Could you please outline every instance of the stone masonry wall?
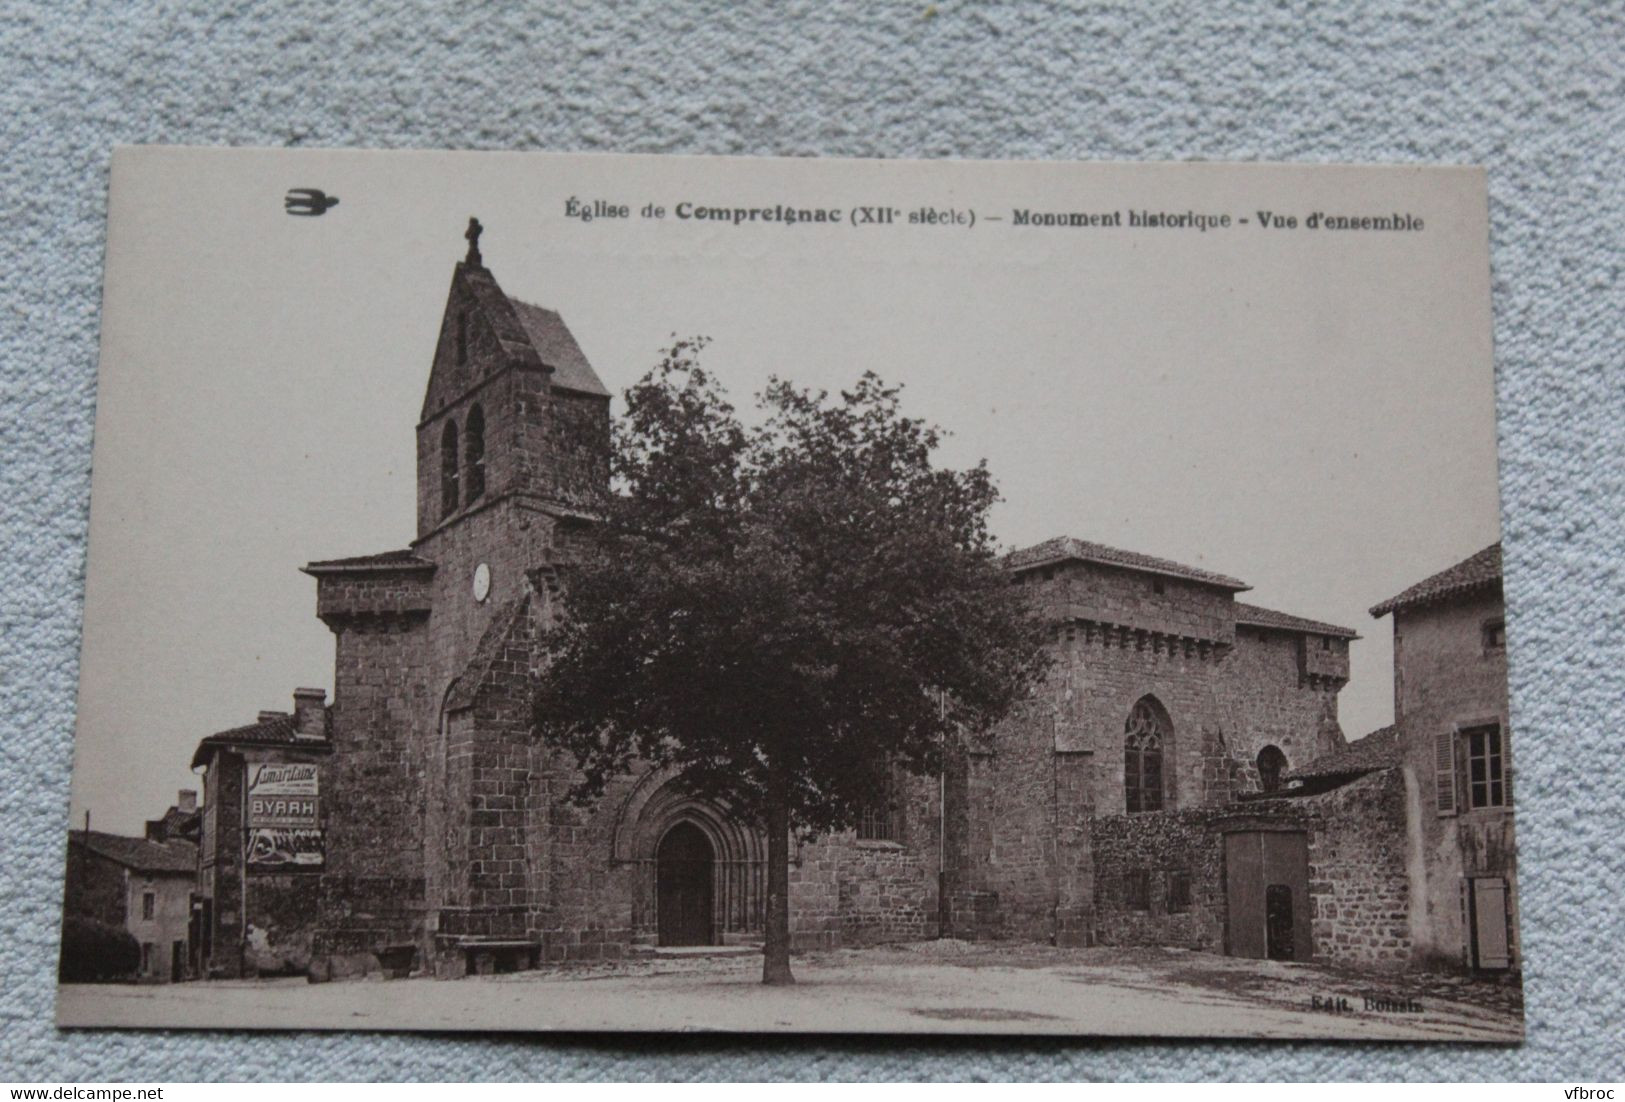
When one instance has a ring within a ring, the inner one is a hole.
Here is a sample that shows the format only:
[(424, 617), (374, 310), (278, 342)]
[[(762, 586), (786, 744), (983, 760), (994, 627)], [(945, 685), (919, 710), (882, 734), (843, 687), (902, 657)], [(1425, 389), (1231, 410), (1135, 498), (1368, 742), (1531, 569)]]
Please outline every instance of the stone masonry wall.
[(1233, 637), (1233, 602), (1229, 590), (1187, 580), (1097, 563), (1072, 562), (1019, 574), (1022, 583), (1036, 588), (1039, 601), (1052, 610), (1057, 619), (1082, 620), (1227, 645)]
[(1207, 796), (1205, 758), (1219, 729), (1212, 685), (1218, 675), (1218, 652), (1171, 647), (1163, 641), (1106, 633), (1070, 624), (1059, 629), (1055, 646), (1056, 664), (1037, 694), (994, 732), (986, 794), (992, 816), (986, 855), (972, 855), (970, 877), (957, 880), (955, 887), (997, 893), (1003, 933), (1011, 937), (1088, 944), (1094, 876), (1090, 865), (1089, 816), (1122, 811), (1124, 804), (1123, 727), (1136, 701), (1151, 695), (1167, 718), (1164, 771), (1164, 807), (1199, 806)]
[(243, 955), (246, 969), (261, 974), (304, 974), (311, 968), (319, 907), (321, 879), (316, 873), (251, 873), (247, 884), (245, 933)]
[[(1232, 594), (1218, 587), (1091, 563), (1072, 563), (1021, 575), (1034, 600), (1056, 620), (1053, 669), (1032, 697), (991, 733), (981, 766), (950, 769), (949, 883), (945, 921), (957, 936), (1007, 936), (1085, 945), (1094, 935), (1099, 870), (1092, 851), (1090, 821), (1124, 812), (1124, 724), (1137, 701), (1150, 697), (1165, 722), (1163, 773), (1165, 811), (1218, 806), (1258, 787), (1255, 755), (1266, 745), (1278, 745), (1292, 762), (1305, 761), (1343, 742), (1336, 718), (1337, 663), (1346, 663), (1346, 641), (1332, 639), (1316, 673), (1307, 669), (1303, 634), (1238, 626)], [(1212, 940), (1188, 931), (1184, 940)]]
[(236, 978), (244, 973), (244, 855), (242, 841), (246, 825), (243, 819), (245, 770), (242, 755), (223, 750), (214, 754), (204, 779), (204, 835), (201, 841), (200, 891), (211, 899), (212, 929), (208, 934), (209, 956), (204, 965), (208, 974)]
[(321, 952), (376, 952), (386, 944), (411, 941), (426, 945), (424, 839), (427, 763), (418, 717), (433, 712), (424, 679), (424, 621), (396, 617), (338, 622), (331, 738), (334, 749), (324, 771), (322, 811), (326, 832), (326, 864), (323, 874)]
[(838, 884), (841, 945), (850, 946), (931, 938), (937, 934), (937, 894), (933, 866), (924, 856), (901, 845), (852, 840), (843, 859)]
[[(1318, 796), (1254, 801), (1168, 813), (1104, 816), (1093, 819), (1097, 934), (1103, 943), (1174, 945), (1214, 952), (1224, 952), (1227, 911), (1223, 840), (1226, 831), (1288, 826), (1302, 827), (1308, 839), (1308, 886), (1314, 959), (1369, 969), (1400, 969), (1411, 963), (1407, 930), (1406, 801), (1404, 781), (1398, 770), (1385, 770)], [(1168, 904), (1171, 877), (1180, 872), (1190, 877), (1190, 909), (1178, 914)], [(1144, 877), (1145, 899), (1130, 900), (1129, 877)]]
[(898, 775), (892, 840), (859, 840), (852, 831), (825, 836), (800, 844), (792, 853), (790, 901), (792, 941), (802, 948), (862, 945), (937, 937), (939, 930), (940, 779), (933, 776)]
[[(1285, 753), (1288, 771), (1343, 746), (1344, 738), (1338, 720), (1337, 691), (1342, 682), (1323, 674), (1315, 674), (1313, 684), (1304, 670), (1304, 655), (1341, 657), (1346, 681), (1347, 641), (1242, 625), (1237, 628), (1235, 650), (1225, 658), (1223, 674), (1215, 683), (1227, 748), (1235, 764), (1237, 792), (1255, 793), (1261, 790), (1255, 760), (1265, 746), (1274, 745)], [(1331, 651), (1322, 651), (1318, 640), (1324, 638), (1333, 645)]]
[[(1095, 935), (1104, 944), (1177, 946), (1211, 952), (1223, 952), (1226, 915), (1222, 835), (1210, 829), (1215, 814), (1205, 809), (1192, 811), (1099, 816), (1091, 821), (1094, 845)], [(1188, 877), (1189, 904), (1181, 910), (1171, 905), (1170, 887), (1177, 876)], [(1130, 878), (1143, 878), (1144, 900), (1131, 900)]]
[(646, 879), (652, 893), (652, 864), (614, 861), (613, 837), (620, 809), (636, 783), (635, 775), (610, 781), (601, 799), (581, 804), (568, 798), (581, 775), (569, 754), (555, 751), (540, 760), (532, 797), (532, 827), (536, 841), (545, 851), (545, 859), (538, 867), (536, 905), (531, 919), (548, 961), (615, 959), (625, 954), (643, 932), (652, 942), (653, 916), (650, 904), (645, 930), (638, 930), (639, 892)]
[(995, 758), (990, 751), (962, 749), (948, 757), (944, 788), (946, 808), (944, 894), (939, 903), (941, 936), (972, 940), (995, 939), (1003, 935), (1002, 915), (989, 864), (993, 826)]
[(1406, 789), (1401, 771), (1392, 769), (1375, 773), (1321, 796), (1294, 801), (1307, 806), (1316, 818), (1309, 839), (1310, 891), (1313, 909), (1313, 938), (1317, 958), (1351, 966), (1387, 970), (1403, 969), (1412, 963), (1412, 945), (1408, 922), (1410, 903), (1406, 859)]

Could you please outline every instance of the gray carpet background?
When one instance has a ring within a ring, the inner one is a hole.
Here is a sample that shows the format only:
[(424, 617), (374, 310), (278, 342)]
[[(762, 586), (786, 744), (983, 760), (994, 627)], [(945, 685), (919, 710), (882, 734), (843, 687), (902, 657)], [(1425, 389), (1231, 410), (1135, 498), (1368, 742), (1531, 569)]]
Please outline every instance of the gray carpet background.
[[(1078, 8), (957, 2), (748, 5), (648, 2), (590, 7), (401, 3), (39, 5), (0, 0), (0, 190), (6, 219), (0, 279), (0, 532), (0, 823), (0, 1079), (44, 1081), (341, 1078), (663, 1079), (756, 1078), (1464, 1078), (1625, 1079), (1625, 844), (1625, 557), (1625, 292), (1625, 9), (1617, 4), (1362, 6), (1227, 2)], [(1514, 721), (1520, 745), (1519, 836), (1529, 1041), (1520, 1048), (1337, 1045), (862, 1041), (284, 1034), (56, 1032), (51, 1019), (84, 567), (107, 172), (112, 145), (138, 142), (868, 156), (1474, 162), (1489, 166), (1501, 470)]]

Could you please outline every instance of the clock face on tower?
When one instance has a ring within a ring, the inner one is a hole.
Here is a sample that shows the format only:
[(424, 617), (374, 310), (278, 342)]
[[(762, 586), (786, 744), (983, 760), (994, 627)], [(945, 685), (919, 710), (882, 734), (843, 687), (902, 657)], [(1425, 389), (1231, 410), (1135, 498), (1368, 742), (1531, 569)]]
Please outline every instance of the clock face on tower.
[(491, 583), (491, 573), (488, 564), (482, 562), (476, 566), (473, 576), (473, 594), (477, 602), (484, 602), (489, 595)]

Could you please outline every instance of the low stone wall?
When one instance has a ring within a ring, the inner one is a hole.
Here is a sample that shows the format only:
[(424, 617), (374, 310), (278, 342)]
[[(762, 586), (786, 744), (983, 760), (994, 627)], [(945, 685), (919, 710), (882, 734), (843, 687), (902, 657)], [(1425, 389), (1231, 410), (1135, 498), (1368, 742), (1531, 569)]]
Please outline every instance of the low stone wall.
[(1309, 841), (1310, 893), (1313, 904), (1313, 935), (1318, 959), (1369, 969), (1400, 970), (1412, 964), (1412, 946), (1408, 922), (1409, 886), (1406, 864), (1406, 799), (1402, 773), (1396, 768), (1375, 773), (1331, 792), (1297, 802), (1312, 806), (1317, 820)]
[(970, 889), (959, 889), (948, 892), (942, 936), (965, 940), (995, 940), (1006, 937), (998, 892)]
[(825, 839), (802, 844), (789, 869), (789, 917), (792, 947), (798, 950), (831, 948), (839, 946), (841, 933), (839, 875), (841, 847)]
[(1224, 952), (1225, 906), (1222, 835), (1211, 828), (1219, 809), (1098, 816), (1091, 821), (1095, 881), (1095, 939), (1101, 944), (1176, 946), (1212, 952)]
[(849, 946), (936, 937), (938, 924), (934, 878), (920, 856), (897, 844), (881, 842), (853, 842), (842, 862), (838, 888), (842, 943)]
[(792, 944), (796, 949), (825, 948), (933, 938), (939, 933), (936, 873), (924, 855), (900, 843), (857, 841), (847, 834), (804, 844), (789, 871)]
[[(1398, 970), (1411, 964), (1404, 779), (1398, 770), (1385, 770), (1315, 797), (1250, 801), (1187, 811), (1095, 817), (1091, 822), (1095, 876), (1095, 937), (1104, 944), (1177, 946), (1224, 953), (1227, 910), (1223, 839), (1227, 830), (1301, 825), (1306, 835), (1314, 959), (1366, 969)], [(1181, 890), (1175, 880), (1188, 876), (1188, 908), (1169, 900)]]

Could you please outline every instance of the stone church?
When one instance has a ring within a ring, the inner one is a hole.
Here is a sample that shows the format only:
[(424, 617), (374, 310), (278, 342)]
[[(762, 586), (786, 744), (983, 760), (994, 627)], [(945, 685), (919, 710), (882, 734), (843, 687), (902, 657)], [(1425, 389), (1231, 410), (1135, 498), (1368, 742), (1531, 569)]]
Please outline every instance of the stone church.
[[(551, 960), (614, 959), (644, 946), (745, 943), (761, 936), (766, 840), (725, 805), (690, 798), (660, 769), (621, 778), (590, 808), (567, 803), (574, 763), (531, 730), (528, 684), (543, 674), (533, 640), (560, 610), (558, 573), (607, 486), (611, 397), (560, 315), (508, 295), (482, 261), (474, 222), (467, 257), (453, 271), (417, 427), (417, 536), (407, 549), (309, 563), (320, 618), (336, 636), (336, 668), (320, 802), (325, 844), (312, 957), (330, 962), (409, 948), (440, 976), (520, 968)], [(967, 738), (939, 777), (895, 777), (894, 792), (850, 833), (792, 847), (792, 929), (798, 947), (832, 946), (935, 937), (1017, 937), (1058, 944), (1173, 944), (1250, 956), (1319, 957), (1382, 964), (1384, 934), (1338, 940), (1343, 926), (1384, 922), (1395, 903), (1365, 882), (1374, 857), (1393, 848), (1394, 782), (1367, 777), (1278, 799), (1294, 769), (1344, 749), (1337, 708), (1354, 631), (1241, 602), (1246, 582), (1211, 571), (1074, 539), (1057, 539), (1010, 555), (1007, 570), (1052, 613), (1057, 662), (1045, 685), (997, 730)]]

